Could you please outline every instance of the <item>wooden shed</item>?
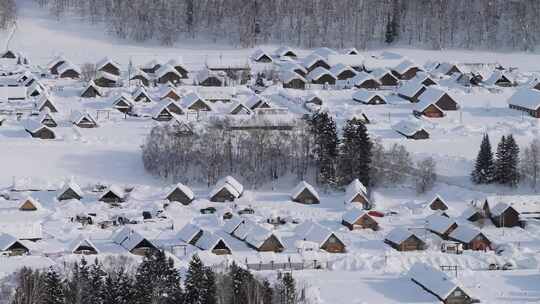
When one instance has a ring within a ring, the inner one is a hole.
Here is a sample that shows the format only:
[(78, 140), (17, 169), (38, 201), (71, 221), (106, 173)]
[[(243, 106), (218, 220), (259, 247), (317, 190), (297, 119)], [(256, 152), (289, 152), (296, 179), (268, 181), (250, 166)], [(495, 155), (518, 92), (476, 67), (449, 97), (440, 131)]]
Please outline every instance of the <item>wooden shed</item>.
[(346, 226), (349, 230), (362, 229), (371, 229), (375, 231), (379, 230), (379, 225), (375, 219), (374, 219), (366, 212), (357, 208), (352, 208), (345, 213), (342, 218), (342, 225)]
[(398, 251), (417, 251), (426, 249), (426, 243), (411, 231), (401, 228), (395, 228), (385, 238), (384, 242), (389, 245), (393, 248)]
[(496, 205), (490, 209), (490, 213), (491, 219), (494, 225), (498, 227), (516, 227), (521, 226), (520, 213), (514, 208), (510, 205), (502, 202)]
[(305, 181), (301, 181), (292, 191), (291, 196), (292, 201), (304, 204), (320, 204), (320, 198), (317, 192), (314, 187)]
[(190, 188), (185, 185), (181, 183), (178, 183), (168, 194), (165, 198), (171, 202), (179, 202), (184, 205), (188, 205), (194, 200), (195, 196), (193, 192)]

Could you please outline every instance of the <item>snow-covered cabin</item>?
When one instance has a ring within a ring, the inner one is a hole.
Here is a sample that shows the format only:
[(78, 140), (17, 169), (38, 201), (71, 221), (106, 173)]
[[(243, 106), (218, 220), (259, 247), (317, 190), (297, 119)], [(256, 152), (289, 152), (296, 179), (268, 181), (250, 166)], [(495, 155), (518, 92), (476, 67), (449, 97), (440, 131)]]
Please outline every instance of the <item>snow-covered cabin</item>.
[(291, 197), (292, 201), (304, 204), (320, 204), (320, 198), (318, 193), (313, 186), (305, 181), (301, 181), (293, 190), (291, 193)]
[(423, 250), (426, 248), (426, 244), (423, 240), (410, 230), (398, 227), (390, 231), (385, 238), (384, 242), (389, 245), (393, 248), (398, 251), (414, 251)]
[(443, 303), (452, 304), (465, 304), (474, 303), (468, 292), (463, 287), (461, 283), (455, 278), (450, 277), (448, 274), (427, 264), (421, 262), (417, 262), (408, 271), (407, 275), (411, 280), (413, 282), (429, 293), (433, 295)]
[(440, 118), (445, 116), (444, 111), (440, 108), (438, 107), (436, 103), (431, 102), (430, 99), (425, 99), (421, 100), (414, 105), (413, 110), (413, 114), (417, 116), (423, 116), (421, 115), (431, 118)]
[(366, 209), (370, 207), (370, 204), (368, 196), (367, 189), (358, 179), (354, 179), (347, 187), (346, 189), (344, 202), (346, 203), (344, 204), (358, 203), (362, 205)]
[(365, 72), (358, 72), (356, 76), (350, 79), (351, 83), (357, 88), (372, 89), (376, 89), (380, 88), (381, 84), (381, 83), (370, 74)]
[(346, 226), (349, 230), (362, 229), (366, 229), (379, 230), (379, 225), (376, 220), (371, 217), (366, 211), (356, 208), (352, 208), (344, 213), (342, 217), (342, 225)]
[(195, 245), (196, 243), (203, 234), (204, 232), (202, 228), (201, 228), (197, 225), (190, 223), (188, 223), (182, 227), (178, 232), (176, 235), (178, 238), (188, 244)]
[(237, 180), (230, 176), (225, 177), (219, 180), (211, 191), (209, 195), (210, 201), (215, 202), (220, 202), (233, 201), (240, 197), (243, 193), (244, 189), (242, 184), (240, 184)]
[(458, 109), (459, 105), (454, 98), (451, 97), (450, 94), (441, 88), (434, 86), (430, 86), (419, 96), (419, 102), (423, 102), (435, 104), (442, 110), (447, 111), (453, 111)]
[(182, 76), (172, 65), (168, 64), (163, 64), (155, 73), (156, 79), (158, 83), (163, 84), (171, 83), (176, 85), (177, 84), (181, 82)]
[(111, 185), (102, 193), (98, 200), (102, 202), (105, 202), (111, 204), (122, 203), (126, 201), (126, 194), (124, 190), (119, 187), (115, 185)]
[(441, 214), (436, 213), (431, 215), (426, 218), (426, 229), (433, 233), (437, 234), (437, 235), (446, 240), (449, 236), (458, 226), (457, 222)]
[(509, 107), (511, 109), (518, 110), (527, 113), (531, 116), (536, 118), (540, 118), (540, 91), (535, 89), (527, 88), (523, 88), (518, 90), (510, 97), (508, 101)]
[(71, 113), (70, 117), (70, 121), (76, 126), (80, 128), (96, 128), (98, 125), (96, 121), (92, 116), (91, 114), (85, 111), (81, 112), (76, 110)]
[(485, 78), (486, 79), (481, 82), (485, 85), (492, 86), (509, 87), (514, 86), (515, 82), (513, 77), (503, 71), (499, 70), (494, 70), (489, 77)]
[(57, 127), (58, 125), (55, 118), (51, 112), (50, 112), (49, 108), (45, 108), (45, 110), (39, 114), (38, 118), (37, 116), (37, 121), (48, 127), (53, 128)]
[(441, 196), (437, 194), (429, 204), (429, 208), (432, 210), (439, 210), (444, 211), (449, 209), (449, 206)]
[(337, 79), (335, 75), (333, 74), (327, 69), (323, 67), (318, 67), (316, 68), (311, 70), (307, 76), (307, 79), (312, 83), (321, 85), (328, 84), (333, 85), (335, 84)]
[(413, 120), (402, 120), (392, 126), (392, 129), (398, 133), (409, 139), (420, 140), (424, 139), (428, 139), (430, 135), (425, 129), (421, 123), (417, 119)]
[(226, 230), (231, 231), (230, 234), (240, 240), (245, 242), (249, 246), (260, 252), (281, 252), (286, 248), (280, 238), (276, 236), (273, 232), (247, 219), (238, 219), (226, 228)]
[(40, 96), (44, 94), (47, 94), (48, 92), (46, 88), (41, 82), (36, 80), (26, 89), (26, 93), (28, 97), (35, 97)]
[(330, 253), (342, 253), (346, 252), (346, 246), (344, 242), (333, 232), (329, 229), (317, 223), (311, 221), (307, 221), (295, 227), (294, 232), (295, 238), (299, 240), (311, 242), (316, 243), (320, 249)]
[(12, 256), (19, 256), (28, 254), (31, 251), (25, 246), (15, 237), (14, 236), (7, 233), (1, 233), (0, 236), (0, 252), (7, 255)]
[(114, 233), (112, 240), (115, 244), (119, 245), (131, 253), (136, 255), (145, 256), (149, 252), (157, 249), (157, 247), (150, 241), (144, 237), (138, 232), (133, 229), (128, 227), (125, 227)]
[(74, 254), (91, 255), (95, 255), (100, 253), (100, 252), (92, 240), (82, 235), (81, 235), (69, 243), (68, 248), (68, 252)]
[(149, 86), (152, 78), (144, 71), (140, 69), (135, 69), (130, 76), (130, 82), (133, 81), (137, 83), (138, 81), (139, 85), (145, 86)]
[(480, 230), (473, 226), (468, 224), (461, 224), (448, 235), (449, 239), (463, 244), (464, 249), (477, 250), (485, 251), (486, 250), (490, 250), (492, 243)]
[(101, 92), (101, 89), (91, 80), (88, 84), (83, 90), (80, 96), (84, 98), (92, 98), (99, 97), (103, 96)]
[(53, 113), (57, 113), (58, 111), (58, 109), (52, 97), (48, 95), (45, 94), (41, 96), (37, 103), (37, 110), (40, 111), (40, 112), (45, 110), (45, 108), (47, 108)]
[(338, 80), (346, 80), (354, 77), (357, 73), (353, 68), (342, 63), (337, 63), (331, 67), (330, 72), (333, 76), (334, 74), (337, 79)]
[(274, 53), (276, 57), (280, 58), (283, 57), (288, 57), (294, 59), (298, 57), (297, 53), (291, 48), (287, 46), (282, 46), (277, 49), (276, 49)]
[(60, 66), (67, 61), (68, 61), (65, 57), (61, 56), (58, 56), (54, 58), (48, 63), (47, 67), (49, 71), (52, 75), (57, 75), (58, 73), (58, 67)]
[(438, 64), (435, 69), (430, 72), (435, 75), (440, 74), (445, 75), (460, 74), (464, 74), (468, 71), (463, 66), (456, 64), (458, 63), (452, 63), (444, 62)]
[(115, 99), (112, 104), (112, 107), (122, 113), (129, 113), (133, 107), (134, 102), (133, 101), (131, 95), (130, 95), (126, 93), (123, 93)]
[(227, 243), (225, 239), (219, 236), (214, 233), (207, 231), (203, 231), (202, 235), (197, 241), (194, 245), (200, 249), (209, 251), (216, 255), (226, 255), (231, 254), (232, 251), (230, 246)]
[[(168, 121), (172, 120), (174, 116), (173, 114), (169, 109), (169, 105), (168, 101), (163, 103), (157, 104), (152, 110), (152, 119), (158, 121), (162, 122), (164, 121)], [(172, 103), (170, 104), (174, 105), (176, 104)]]
[(289, 70), (284, 70), (286, 71), (281, 71), (279, 74), (279, 78), (282, 83), (284, 88), (305, 90), (304, 89), (306, 88), (307, 81), (304, 77), (297, 73), (293, 71)]
[(406, 59), (407, 60), (404, 60), (392, 69), (392, 73), (398, 78), (402, 80), (408, 80), (413, 78), (422, 70), (419, 65), (410, 60)]
[(207, 112), (212, 111), (212, 108), (208, 102), (197, 93), (195, 92), (191, 92), (183, 97), (180, 102), (181, 106), (185, 109), (186, 109), (199, 112), (200, 111)]
[(70, 182), (65, 183), (62, 188), (58, 190), (57, 195), (57, 199), (58, 201), (69, 200), (76, 199), (74, 200), (79, 200), (83, 198), (84, 194), (84, 193), (78, 184), (73, 181), (68, 181)]
[(33, 119), (26, 119), (21, 122), (21, 123), (26, 132), (30, 134), (33, 138), (46, 139), (54, 139), (56, 138), (56, 134), (53, 129), (52, 129)]
[(142, 102), (146, 103), (151, 102), (153, 101), (144, 86), (140, 86), (133, 92), (132, 96), (134, 101), (137, 102)]
[(42, 207), (41, 203), (37, 200), (29, 196), (28, 196), (21, 201), (18, 209), (21, 211), (36, 211), (42, 209)]
[(282, 71), (291, 71), (303, 77), (307, 77), (308, 71), (304, 66), (299, 63), (295, 62), (285, 61), (287, 62), (280, 62), (279, 65), (279, 70)]
[(376, 105), (385, 104), (387, 103), (386, 99), (384, 95), (377, 91), (371, 91), (363, 88), (354, 92), (352, 97), (354, 101), (369, 105)]
[(427, 89), (425, 85), (420, 81), (415, 79), (413, 79), (406, 82), (399, 87), (396, 92), (400, 97), (414, 103), (418, 102), (419, 98), (422, 94)]
[(257, 109), (267, 109), (272, 108), (272, 107), (269, 101), (265, 98), (257, 94), (252, 94), (246, 99), (245, 104), (247, 106), (252, 110), (254, 111)]
[(304, 101), (307, 105), (309, 103), (314, 104), (320, 106), (324, 103), (322, 98), (318, 92), (316, 91), (310, 90), (307, 94), (304, 99)]
[(362, 55), (340, 54), (332, 54), (330, 55), (329, 55), (327, 60), (329, 65), (334, 66), (338, 64), (341, 64), (349, 67), (353, 69), (358, 72), (363, 70), (364, 66), (364, 58)]
[(490, 209), (490, 215), (491, 219), (495, 226), (500, 227), (516, 227), (521, 226), (520, 214), (515, 208), (510, 205), (506, 203), (501, 202), (496, 205)]
[(272, 57), (264, 51), (261, 49), (256, 49), (251, 56), (251, 59), (256, 62), (261, 63), (269, 63), (273, 62)]
[(184, 205), (188, 205), (194, 200), (195, 196), (193, 191), (187, 186), (181, 183), (176, 184), (173, 189), (167, 194), (166, 199), (170, 201), (171, 202), (179, 202)]
[(311, 54), (300, 61), (301, 65), (306, 69), (308, 73), (312, 72), (314, 70), (319, 67), (323, 68), (327, 70), (330, 69), (330, 66), (324, 58), (316, 54)]
[(114, 75), (119, 76), (120, 76), (121, 72), (121, 65), (115, 61), (107, 57), (106, 57), (96, 63), (96, 70), (99, 72), (103, 72)]
[(387, 69), (379, 68), (374, 70), (369, 73), (377, 80), (378, 80), (381, 85), (386, 87), (391, 86), (397, 86), (399, 81), (397, 77), (393, 75), (391, 71)]
[(229, 114), (234, 115), (248, 115), (252, 114), (252, 110), (242, 102), (238, 100), (235, 100), (230, 107), (230, 109), (228, 112)]
[(148, 74), (154, 74), (163, 64), (163, 62), (156, 59), (152, 59), (152, 60), (144, 64), (139, 69)]
[(60, 78), (69, 78), (76, 79), (80, 78), (81, 74), (81, 69), (77, 66), (68, 61), (66, 61), (57, 68), (58, 76)]
[(167, 64), (168, 64), (174, 67), (175, 69), (181, 77), (183, 79), (187, 79), (188, 77), (188, 71), (186, 67), (184, 66), (183, 59), (182, 57), (178, 57), (168, 61)]
[(201, 69), (197, 74), (195, 79), (198, 84), (198, 85), (206, 87), (221, 87), (224, 85), (224, 81), (226, 77), (227, 76), (221, 73), (223, 72), (218, 72), (212, 71), (208, 69)]
[(120, 81), (120, 77), (114, 74), (108, 73), (104, 71), (98, 71), (96, 74), (94, 81), (95, 84), (100, 87), (115, 87), (119, 85)]

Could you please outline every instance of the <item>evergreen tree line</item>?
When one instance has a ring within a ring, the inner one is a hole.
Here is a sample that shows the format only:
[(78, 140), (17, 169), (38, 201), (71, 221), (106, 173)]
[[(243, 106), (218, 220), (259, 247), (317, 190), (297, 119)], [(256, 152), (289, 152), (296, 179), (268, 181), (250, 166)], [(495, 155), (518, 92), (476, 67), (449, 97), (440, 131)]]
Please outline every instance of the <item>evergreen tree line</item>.
[(250, 272), (233, 263), (226, 272), (216, 272), (202, 263), (196, 254), (190, 262), (182, 284), (180, 271), (174, 267), (173, 259), (167, 257), (163, 251), (153, 251), (147, 255), (133, 271), (119, 265), (107, 270), (97, 259), (90, 265), (84, 258), (63, 270), (53, 267), (46, 270), (34, 270), (30, 268), (23, 268), (15, 274), (15, 282), (11, 290), (5, 290), (1, 302), (15, 304), (219, 304), (288, 304), (305, 303), (302, 294), (297, 291), (297, 285), (291, 273), (279, 273), (273, 285), (266, 279), (259, 279)]
[(117, 37), (143, 41), (156, 39), (167, 46), (183, 38), (193, 38), (232, 43), (241, 46), (251, 46), (270, 43), (306, 47), (326, 46), (340, 48), (355, 46), (359, 48), (376, 47), (386, 43), (393, 43), (439, 49), (448, 48), (503, 48), (525, 50), (533, 50), (540, 40), (540, 32), (534, 29), (540, 28), (540, 1), (534, 0), (508, 1), (504, 0), (482, 1), (458, 0), (439, 0), (435, 1), (417, 0), (305, 0), (301, 1), (225, 0), (34, 0), (60, 20), (67, 14), (77, 14), (92, 24), (104, 24), (109, 32)]
[(512, 134), (501, 137), (496, 149), (495, 158), (491, 146), (488, 134), (485, 134), (481, 143), (480, 148), (471, 177), (472, 181), (477, 184), (485, 184), (496, 183), (512, 187), (516, 187), (520, 181), (520, 149), (514, 139)]
[(4, 0), (0, 1), (0, 29), (6, 29), (16, 21), (17, 17), (17, 10), (15, 0)]
[(255, 187), (290, 174), (296, 176), (298, 180), (315, 180), (320, 185), (332, 188), (341, 188), (358, 178), (365, 186), (392, 185), (412, 180), (416, 182), (418, 191), (423, 192), (430, 190), (436, 179), (435, 162), (430, 158), (414, 163), (409, 152), (401, 145), (395, 145), (385, 149), (380, 143), (372, 141), (363, 122), (357, 118), (347, 119), (340, 136), (333, 117), (326, 112), (321, 112), (313, 115), (310, 119), (297, 121), (293, 130), (230, 130), (228, 119), (214, 121), (204, 128), (193, 128), (194, 134), (187, 135), (178, 131), (178, 127), (174, 125), (161, 125), (154, 127), (148, 136), (142, 148), (143, 163), (148, 172), (175, 182), (188, 183), (194, 181), (205, 182), (211, 185), (223, 176), (232, 175)]

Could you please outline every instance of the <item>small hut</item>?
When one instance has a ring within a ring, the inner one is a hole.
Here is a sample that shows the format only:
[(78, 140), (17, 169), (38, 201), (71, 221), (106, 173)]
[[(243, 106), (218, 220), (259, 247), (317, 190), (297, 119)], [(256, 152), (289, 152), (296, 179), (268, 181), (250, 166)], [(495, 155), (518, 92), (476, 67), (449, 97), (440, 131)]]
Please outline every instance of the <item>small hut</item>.
[(291, 196), (292, 201), (304, 204), (320, 204), (320, 198), (317, 192), (314, 187), (305, 181), (301, 181), (292, 191)]

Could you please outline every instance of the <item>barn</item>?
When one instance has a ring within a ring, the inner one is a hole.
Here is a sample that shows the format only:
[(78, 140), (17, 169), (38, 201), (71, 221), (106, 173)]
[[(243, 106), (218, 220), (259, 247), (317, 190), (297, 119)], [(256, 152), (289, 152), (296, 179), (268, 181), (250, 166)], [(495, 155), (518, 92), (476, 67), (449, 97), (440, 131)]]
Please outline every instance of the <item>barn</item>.
[(401, 228), (395, 228), (388, 233), (384, 241), (387, 244), (393, 248), (398, 251), (417, 251), (426, 249), (426, 243), (411, 231)]
[(356, 208), (352, 208), (345, 213), (342, 218), (342, 225), (346, 226), (349, 230), (362, 229), (371, 229), (375, 231), (380, 230), (379, 225), (368, 213), (363, 210)]
[(402, 120), (392, 126), (392, 129), (401, 135), (408, 139), (419, 140), (427, 139), (431, 136), (425, 129), (421, 123), (417, 120)]
[(292, 191), (291, 196), (292, 201), (304, 204), (320, 204), (320, 198), (317, 192), (314, 187), (305, 181), (301, 181)]
[(181, 183), (179, 183), (167, 194), (166, 199), (171, 202), (179, 202), (184, 205), (188, 205), (193, 201), (195, 197), (194, 193), (190, 188), (185, 185)]

